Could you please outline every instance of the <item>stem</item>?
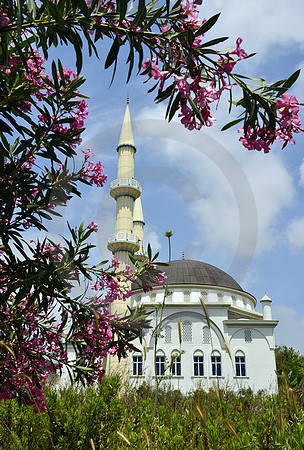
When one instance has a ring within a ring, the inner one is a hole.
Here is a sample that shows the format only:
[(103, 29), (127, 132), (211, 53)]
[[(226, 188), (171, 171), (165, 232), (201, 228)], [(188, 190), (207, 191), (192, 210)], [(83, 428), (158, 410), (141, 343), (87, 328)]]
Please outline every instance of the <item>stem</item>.
[(154, 417), (155, 415), (156, 405), (158, 398), (159, 390), (159, 386), (162, 379), (158, 376), (156, 368), (156, 357), (158, 340), (160, 336), (161, 332), (161, 327), (165, 302), (166, 298), (168, 294), (168, 282), (170, 274), (171, 264), (171, 240), (172, 232), (166, 232), (166, 236), (168, 237), (168, 266), (169, 264), (163, 301), (161, 305), (160, 312), (160, 319), (158, 325), (158, 309), (156, 309), (156, 315), (154, 335), (155, 336), (154, 347), (154, 367), (156, 386), (154, 401)]

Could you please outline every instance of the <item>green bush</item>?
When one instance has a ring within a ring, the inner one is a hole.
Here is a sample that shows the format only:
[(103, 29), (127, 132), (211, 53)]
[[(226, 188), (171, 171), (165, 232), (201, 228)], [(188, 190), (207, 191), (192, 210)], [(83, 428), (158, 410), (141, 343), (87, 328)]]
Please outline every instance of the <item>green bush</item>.
[(242, 448), (255, 449), (304, 449), (304, 415), (297, 395), (283, 389), (279, 394), (271, 397), (262, 392), (254, 395), (250, 389), (237, 392), (211, 390), (207, 392), (199, 389), (185, 396), (178, 391), (167, 389), (160, 389), (157, 399), (154, 387), (146, 383), (137, 388), (122, 386), (119, 377), (105, 377), (103, 383), (95, 387), (75, 389), (71, 387), (61, 388), (48, 387), (45, 391), (48, 409), (46, 413), (33, 413), (33, 406), (18, 406), (14, 400), (0, 401), (0, 447), (4, 449), (44, 449), (137, 449), (204, 449), (237, 450)]

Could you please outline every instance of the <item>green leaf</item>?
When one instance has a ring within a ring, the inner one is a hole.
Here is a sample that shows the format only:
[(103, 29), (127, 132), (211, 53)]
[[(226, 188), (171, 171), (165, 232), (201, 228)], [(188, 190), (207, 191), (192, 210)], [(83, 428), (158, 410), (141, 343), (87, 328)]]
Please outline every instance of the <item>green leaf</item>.
[(122, 22), (125, 18), (127, 10), (128, 4), (128, 0), (120, 0), (118, 1), (117, 2), (118, 6), (117, 10), (119, 11), (120, 22)]
[(242, 119), (244, 118), (239, 118), (241, 119), (237, 119), (232, 121), (228, 123), (224, 126), (222, 127), (221, 131), (224, 131), (232, 127), (238, 123), (239, 123), (244, 120)]
[(179, 107), (179, 105), (181, 98), (181, 94), (182, 93), (178, 92), (174, 100), (170, 109), (170, 112), (168, 114), (168, 121), (170, 122), (174, 116)]
[(119, 53), (120, 45), (118, 37), (116, 36), (111, 47), (106, 59), (104, 68), (106, 69), (112, 65), (114, 61), (118, 60), (117, 59), (118, 53)]
[(209, 19), (196, 31), (195, 35), (196, 37), (201, 35), (205, 33), (210, 29), (212, 28), (219, 18), (220, 14), (219, 12), (218, 14), (217, 14), (213, 16)]
[(36, 5), (34, 1), (35, 0), (27, 0), (27, 3), (29, 11), (33, 19), (35, 19), (36, 13)]
[(219, 38), (213, 39), (200, 45), (200, 47), (204, 47), (217, 45), (217, 44), (225, 41), (229, 38), (227, 37), (223, 37)]
[(194, 102), (190, 96), (189, 99), (188, 99), (193, 111), (202, 124), (204, 124), (204, 122), (201, 112), (197, 106)]
[(291, 87), (295, 82), (298, 78), (300, 74), (301, 70), (299, 69), (293, 73), (284, 83), (282, 87), (282, 88), (283, 93)]
[(142, 23), (146, 17), (146, 9), (145, 0), (139, 0), (138, 7), (138, 9), (132, 25), (134, 28)]

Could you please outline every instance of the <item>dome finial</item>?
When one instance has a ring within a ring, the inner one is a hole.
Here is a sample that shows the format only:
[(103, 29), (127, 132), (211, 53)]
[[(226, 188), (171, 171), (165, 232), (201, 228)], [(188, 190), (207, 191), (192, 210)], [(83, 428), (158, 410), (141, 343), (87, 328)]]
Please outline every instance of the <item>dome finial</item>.
[(126, 104), (128, 105), (130, 103), (130, 99), (128, 93), (126, 99)]
[(184, 260), (184, 250), (182, 253), (182, 260)]

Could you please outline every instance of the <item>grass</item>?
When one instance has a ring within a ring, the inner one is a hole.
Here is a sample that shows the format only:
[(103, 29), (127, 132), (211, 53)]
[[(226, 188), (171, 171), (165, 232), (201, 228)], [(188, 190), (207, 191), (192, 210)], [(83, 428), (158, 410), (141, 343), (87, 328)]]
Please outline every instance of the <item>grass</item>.
[(207, 392), (197, 390), (188, 395), (182, 395), (180, 391), (159, 389), (156, 410), (154, 406), (155, 392), (151, 385), (145, 384), (135, 389), (123, 389), (123, 395), (118, 394), (121, 384), (119, 377), (105, 377), (104, 382), (95, 388), (81, 389), (77, 391), (72, 388), (59, 389), (47, 388), (46, 393), (48, 412), (35, 414), (31, 406), (18, 406), (14, 400), (0, 402), (0, 446), (4, 449), (123, 449), (127, 448), (140, 449), (251, 449), (304, 449), (304, 414), (303, 406), (292, 389), (282, 382), (280, 393), (271, 397), (262, 392), (255, 395), (249, 390), (242, 391), (238, 394), (228, 391), (218, 391), (214, 389)]

